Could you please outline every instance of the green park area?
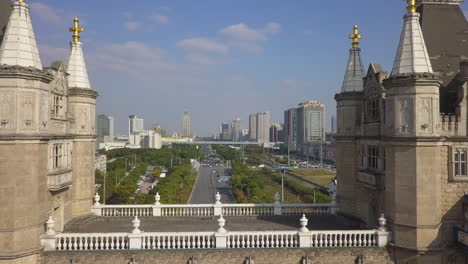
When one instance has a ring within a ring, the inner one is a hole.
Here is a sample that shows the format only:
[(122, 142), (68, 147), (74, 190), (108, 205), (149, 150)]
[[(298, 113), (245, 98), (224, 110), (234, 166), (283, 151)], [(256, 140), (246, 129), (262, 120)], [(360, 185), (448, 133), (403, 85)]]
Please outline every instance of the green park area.
[[(230, 181), (233, 188), (234, 195), (238, 203), (270, 203), (274, 202), (274, 196), (276, 192), (281, 193), (281, 187), (282, 175), (267, 168), (254, 169), (250, 166), (255, 166), (263, 163), (265, 156), (261, 147), (256, 146), (252, 146), (239, 150), (223, 146), (216, 146), (216, 152), (225, 159), (229, 159), (234, 158), (235, 162), (231, 163), (232, 165), (233, 173)], [(284, 187), (285, 203), (320, 203), (332, 201), (327, 194), (320, 190), (307, 187), (286, 178), (284, 181)], [(335, 176), (332, 176), (329, 180)]]
[[(197, 173), (193, 171), (190, 163), (190, 159), (203, 157), (202, 152), (194, 146), (186, 145), (176, 145), (171, 147), (164, 147), (161, 149), (119, 149), (108, 151), (102, 151), (101, 153), (107, 155), (108, 162), (106, 175), (96, 169), (96, 184), (100, 185), (98, 192), (102, 199), (105, 199), (107, 204), (149, 204), (154, 203), (154, 196), (158, 191), (161, 196), (161, 203), (172, 204), (186, 203), (190, 195), (192, 189), (196, 181)], [(151, 174), (160, 182), (148, 194), (140, 193), (135, 193), (138, 187), (137, 183), (141, 176), (145, 176), (149, 166), (154, 167)], [(168, 170), (166, 178), (158, 178), (163, 168)], [(105, 197), (104, 196), (104, 181), (106, 186)]]
[(290, 174), (298, 177), (310, 182), (323, 186), (327, 188), (332, 179), (336, 178), (336, 171), (329, 170), (325, 169), (294, 169), (287, 172)]

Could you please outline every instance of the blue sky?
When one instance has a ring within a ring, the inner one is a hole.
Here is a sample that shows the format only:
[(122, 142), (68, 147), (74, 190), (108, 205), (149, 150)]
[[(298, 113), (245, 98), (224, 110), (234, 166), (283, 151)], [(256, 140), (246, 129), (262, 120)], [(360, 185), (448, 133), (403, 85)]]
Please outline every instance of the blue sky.
[[(74, 16), (80, 17), (85, 28), (82, 38), (92, 87), (99, 92), (97, 111), (116, 117), (116, 130), (121, 133), (127, 132), (128, 116), (134, 114), (144, 117), (146, 128), (155, 122), (171, 131), (180, 130), (183, 111), (191, 112), (193, 131), (198, 135), (210, 135), (218, 130), (221, 123), (240, 116), (244, 127), (248, 127), (247, 114), (262, 111), (271, 111), (273, 121), (283, 121), (283, 111), (305, 101), (316, 100), (326, 104), (327, 110), (327, 124), (335, 111), (334, 95), (340, 89), (351, 43), (347, 37), (352, 31), (353, 25), (358, 24), (364, 37), (361, 46), (364, 63), (381, 62), (385, 70), (390, 71), (399, 38), (405, 6), (405, 1), (371, 0), (350, 1), (272, 0), (172, 0), (168, 1), (150, 0), (130, 1), (116, 0), (98, 1), (84, 0), (71, 2), (55, 0), (30, 1), (32, 17), (43, 64), (47, 65), (54, 60), (66, 60), (71, 34), (67, 32)], [(461, 6), (468, 11), (468, 3)]]

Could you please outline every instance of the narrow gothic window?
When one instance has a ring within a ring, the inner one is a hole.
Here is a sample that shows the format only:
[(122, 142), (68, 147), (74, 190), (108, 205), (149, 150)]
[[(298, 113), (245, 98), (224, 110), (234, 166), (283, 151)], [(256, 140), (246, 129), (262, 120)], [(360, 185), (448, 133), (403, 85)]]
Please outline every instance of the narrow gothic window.
[(378, 169), (379, 167), (379, 147), (377, 146), (368, 146), (367, 153), (367, 165), (369, 169)]
[(369, 99), (367, 102), (367, 120), (370, 121), (378, 121), (379, 119), (379, 99)]
[(466, 177), (467, 175), (467, 156), (466, 149), (456, 149), (456, 150), (454, 153), (454, 168), (455, 176), (458, 177)]

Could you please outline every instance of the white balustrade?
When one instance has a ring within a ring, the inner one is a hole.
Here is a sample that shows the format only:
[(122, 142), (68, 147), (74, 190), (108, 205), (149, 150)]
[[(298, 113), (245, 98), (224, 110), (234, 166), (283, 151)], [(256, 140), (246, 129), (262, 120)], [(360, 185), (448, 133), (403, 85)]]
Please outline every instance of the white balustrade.
[(272, 204), (223, 204), (222, 211), (222, 215), (227, 216), (261, 216), (274, 215), (274, 205)]
[(290, 248), (299, 247), (298, 235), (298, 231), (269, 231), (265, 232), (229, 232), (227, 239), (227, 248)]
[(310, 247), (318, 248), (327, 247), (345, 247), (349, 248), (356, 247), (378, 247), (378, 234), (375, 230), (363, 231), (317, 231), (319, 232), (313, 231), (308, 234), (310, 237)]
[(102, 216), (111, 217), (124, 217), (145, 216), (153, 216), (153, 212), (152, 205), (101, 205), (101, 214)]
[(82, 233), (71, 234), (65, 233), (56, 235), (55, 248), (56, 251), (76, 251), (99, 250), (123, 250), (128, 249), (128, 233), (113, 233), (91, 234), (80, 234)]
[(142, 249), (206, 249), (215, 248), (215, 237), (214, 239), (215, 232), (175, 232), (173, 233), (143, 233), (142, 238)]
[(331, 215), (333, 210), (331, 209), (335, 207), (335, 204), (282, 204), (281, 209), (282, 207), (282, 215), (304, 215), (302, 214), (310, 215), (314, 215), (318, 216), (325, 215)]
[(213, 205), (161, 205), (161, 216), (179, 216), (177, 217), (184, 216), (213, 216), (214, 212)]

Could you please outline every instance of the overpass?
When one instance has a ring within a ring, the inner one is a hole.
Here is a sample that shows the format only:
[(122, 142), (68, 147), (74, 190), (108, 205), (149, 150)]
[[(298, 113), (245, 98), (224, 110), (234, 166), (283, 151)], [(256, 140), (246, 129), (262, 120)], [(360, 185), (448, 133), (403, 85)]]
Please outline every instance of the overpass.
[(174, 140), (172, 141), (164, 141), (161, 143), (165, 145), (176, 144), (183, 144), (202, 145), (261, 145), (264, 143), (260, 142), (244, 142), (224, 141), (180, 141)]

